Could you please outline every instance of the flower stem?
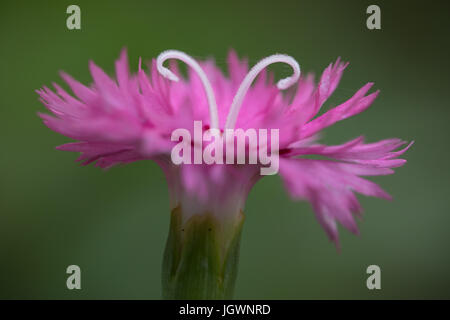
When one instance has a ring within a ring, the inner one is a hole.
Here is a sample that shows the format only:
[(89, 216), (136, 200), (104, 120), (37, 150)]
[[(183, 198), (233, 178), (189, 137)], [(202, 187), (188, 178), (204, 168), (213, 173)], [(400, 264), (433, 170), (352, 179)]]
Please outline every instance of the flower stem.
[(164, 299), (232, 299), (238, 266), (240, 241), (240, 237), (244, 219), (244, 215), (242, 211), (234, 217), (234, 221), (220, 221), (211, 213), (193, 215), (184, 223), (182, 217), (182, 210), (179, 205), (172, 212), (169, 232), (164, 255), (162, 273), (162, 294)]

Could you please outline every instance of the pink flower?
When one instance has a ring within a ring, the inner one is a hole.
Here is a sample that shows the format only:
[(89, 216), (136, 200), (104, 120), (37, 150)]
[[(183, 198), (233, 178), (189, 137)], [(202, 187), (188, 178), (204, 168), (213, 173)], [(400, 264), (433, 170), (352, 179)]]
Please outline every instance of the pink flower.
[[(398, 139), (390, 139), (368, 144), (360, 137), (340, 145), (329, 146), (316, 143), (321, 130), (367, 109), (377, 97), (379, 91), (367, 94), (373, 83), (366, 84), (348, 100), (317, 117), (318, 112), (337, 87), (344, 70), (349, 65), (338, 60), (327, 67), (316, 86), (312, 75), (300, 76), (300, 68), (293, 58), (283, 55), (275, 55), (263, 60), (249, 72), (246, 60), (239, 60), (235, 52), (230, 52), (228, 59), (229, 77), (224, 76), (211, 59), (199, 64), (189, 56), (177, 51), (166, 51), (152, 62), (148, 74), (140, 66), (137, 75), (129, 72), (125, 49), (116, 63), (116, 79), (112, 79), (91, 61), (89, 65), (94, 83), (86, 87), (65, 73), (60, 73), (74, 94), (73, 96), (54, 83), (55, 92), (46, 87), (37, 91), (43, 103), (54, 115), (40, 114), (45, 124), (51, 129), (77, 141), (56, 147), (60, 150), (80, 152), (78, 160), (84, 165), (95, 162), (97, 166), (104, 168), (144, 159), (154, 160), (161, 166), (167, 176), (173, 208), (181, 204), (187, 216), (205, 211), (212, 212), (219, 217), (237, 213), (243, 209), (247, 193), (261, 176), (259, 172), (260, 165), (181, 164), (174, 166), (169, 155), (176, 142), (170, 140), (174, 129), (184, 128), (192, 132), (194, 120), (201, 120), (205, 129), (218, 127), (222, 132), (226, 128), (279, 129), (279, 171), (288, 192), (294, 199), (307, 200), (311, 203), (317, 218), (331, 240), (338, 244), (337, 221), (354, 233), (359, 232), (353, 216), (362, 212), (355, 193), (389, 199), (389, 195), (376, 184), (361, 177), (392, 174), (392, 168), (401, 166), (407, 161), (399, 158), (411, 145), (399, 149), (405, 142)], [(264, 68), (275, 61), (289, 64), (294, 70), (293, 76), (282, 80), (275, 85), (271, 76), (266, 74)], [(170, 67), (171, 71), (162, 65), (166, 59), (180, 59), (190, 66), (187, 80), (181, 76), (174, 62)], [(298, 81), (297, 88), (284, 94), (278, 89), (285, 89)], [(325, 159), (309, 159), (309, 155), (320, 156)]]

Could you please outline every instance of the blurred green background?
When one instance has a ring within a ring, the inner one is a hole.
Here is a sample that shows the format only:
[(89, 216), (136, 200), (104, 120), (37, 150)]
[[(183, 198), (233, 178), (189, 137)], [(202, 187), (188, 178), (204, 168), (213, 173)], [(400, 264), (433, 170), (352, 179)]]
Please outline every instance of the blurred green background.
[[(323, 142), (340, 143), (364, 133), (368, 141), (392, 137), (417, 141), (406, 157), (409, 162), (394, 175), (373, 179), (394, 196), (394, 202), (360, 197), (365, 212), (363, 221), (359, 222), (362, 236), (356, 237), (341, 228), (342, 253), (338, 253), (322, 231), (307, 203), (294, 203), (287, 196), (278, 177), (267, 177), (257, 184), (248, 198), (239, 272), (235, 297), (241, 299), (357, 299), (450, 298), (450, 171), (448, 165), (449, 109), (449, 6), (443, 1), (256, 1), (111, 1), (2, 1), (0, 5), (0, 102), (1, 106), (0, 147), (0, 298), (51, 299), (160, 298), (160, 276), (162, 256), (169, 224), (169, 206), (166, 182), (160, 169), (149, 160), (105, 171), (92, 167), (80, 167), (75, 162), (76, 154), (56, 151), (54, 147), (70, 140), (45, 128), (35, 113), (44, 110), (34, 90), (55, 81), (62, 84), (57, 71), (63, 69), (84, 83), (89, 83), (88, 60), (92, 59), (109, 73), (113, 73), (115, 60), (123, 46), (128, 48), (131, 68), (136, 72), (139, 55), (147, 61), (165, 49), (180, 49), (199, 58), (213, 56), (223, 70), (227, 53), (231, 47), (254, 63), (264, 56), (278, 52), (296, 57), (304, 70), (318, 74), (339, 55), (350, 64), (337, 91), (327, 103), (328, 108), (344, 101), (366, 82), (373, 81), (382, 93), (370, 109), (327, 130)], [(366, 6), (376, 3), (381, 7), (382, 30), (371, 31), (366, 28)], [(66, 266), (78, 264), (82, 271), (82, 290), (69, 291), (66, 287)], [(366, 267), (372, 264), (380, 265), (382, 273), (382, 290), (366, 289)], [(66, 7), (77, 3), (81, 8), (81, 31), (66, 29)], [(278, 77), (288, 74), (290, 68), (274, 67)]]

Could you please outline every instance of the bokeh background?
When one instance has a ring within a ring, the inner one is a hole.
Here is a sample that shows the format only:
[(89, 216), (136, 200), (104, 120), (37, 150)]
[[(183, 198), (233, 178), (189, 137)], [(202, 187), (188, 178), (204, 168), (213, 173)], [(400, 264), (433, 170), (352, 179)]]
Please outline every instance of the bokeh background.
[[(81, 167), (75, 163), (76, 154), (56, 151), (54, 147), (70, 140), (47, 129), (35, 113), (45, 111), (34, 90), (55, 81), (62, 84), (57, 71), (64, 70), (85, 83), (91, 83), (87, 62), (92, 59), (112, 75), (121, 47), (128, 47), (131, 68), (136, 72), (139, 55), (148, 60), (169, 48), (183, 50), (198, 58), (214, 57), (223, 69), (228, 49), (233, 48), (253, 64), (263, 57), (278, 52), (289, 54), (297, 58), (303, 70), (318, 74), (339, 56), (350, 63), (338, 89), (327, 103), (328, 108), (344, 101), (366, 82), (373, 81), (382, 93), (370, 109), (327, 130), (323, 142), (340, 143), (364, 133), (368, 141), (392, 137), (417, 141), (406, 155), (409, 162), (394, 175), (373, 179), (394, 196), (394, 202), (360, 197), (365, 212), (359, 238), (340, 228), (342, 250), (339, 254), (316, 222), (309, 204), (291, 202), (278, 177), (265, 177), (251, 192), (246, 207), (246, 219), (241, 246), (241, 258), (235, 298), (246, 299), (410, 299), (450, 298), (450, 224), (449, 115), (449, 5), (443, 1), (254, 1), (16, 1), (1, 1), (0, 12), (0, 298), (47, 299), (115, 298), (159, 299), (161, 263), (169, 222), (169, 208), (167, 186), (162, 173), (154, 163), (147, 161), (103, 171), (94, 167)], [(372, 264), (380, 265), (382, 273), (382, 289), (371, 291), (366, 288), (366, 267)], [(381, 7), (382, 30), (371, 31), (366, 28), (366, 7), (375, 3)], [(82, 289), (70, 291), (66, 288), (66, 266), (78, 264), (82, 271)], [(66, 7), (74, 3), (81, 7), (81, 30), (70, 31), (66, 27)], [(289, 68), (273, 66), (277, 77), (289, 74)]]

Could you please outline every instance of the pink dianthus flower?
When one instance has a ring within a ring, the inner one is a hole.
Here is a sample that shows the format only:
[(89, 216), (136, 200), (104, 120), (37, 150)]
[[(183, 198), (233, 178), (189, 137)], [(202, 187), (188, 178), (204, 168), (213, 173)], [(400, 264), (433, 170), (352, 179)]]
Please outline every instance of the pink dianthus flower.
[[(293, 58), (283, 55), (275, 55), (265, 59), (249, 71), (246, 60), (240, 60), (232, 50), (228, 57), (228, 77), (210, 60), (199, 63), (179, 51), (166, 51), (151, 63), (148, 73), (139, 66), (138, 74), (130, 74), (125, 49), (116, 63), (116, 75), (114, 80), (91, 61), (89, 65), (94, 84), (85, 86), (64, 72), (60, 74), (74, 94), (70, 94), (54, 83), (55, 91), (45, 87), (37, 91), (42, 101), (53, 115), (39, 114), (50, 129), (77, 141), (59, 146), (59, 150), (81, 152), (79, 159), (83, 165), (94, 163), (101, 168), (108, 168), (117, 164), (147, 159), (156, 161), (166, 173), (173, 207), (182, 206), (186, 219), (200, 212), (211, 212), (219, 217), (237, 213), (243, 210), (247, 193), (261, 177), (259, 173), (260, 165), (173, 164), (170, 157), (175, 142), (170, 139), (174, 129), (183, 128), (192, 132), (194, 121), (202, 121), (205, 129), (216, 128), (222, 131), (227, 128), (279, 129), (279, 172), (288, 192), (294, 199), (310, 201), (319, 222), (331, 240), (338, 244), (337, 221), (354, 233), (359, 232), (353, 216), (362, 210), (355, 193), (389, 199), (389, 195), (376, 184), (362, 177), (393, 174), (393, 168), (401, 166), (407, 161), (399, 158), (411, 145), (401, 148), (406, 143), (399, 139), (388, 139), (373, 143), (365, 143), (362, 136), (343, 144), (330, 146), (318, 143), (319, 134), (323, 129), (366, 110), (378, 96), (379, 91), (368, 93), (373, 84), (365, 84), (348, 100), (318, 116), (320, 109), (336, 89), (347, 65), (339, 59), (325, 69), (316, 85), (312, 75), (300, 76), (300, 68)], [(294, 75), (275, 84), (264, 68), (274, 62), (282, 62), (292, 65)], [(182, 77), (174, 63), (168, 68), (163, 66), (164, 61), (173, 58), (182, 60), (190, 66), (187, 78)], [(296, 89), (284, 95), (279, 89), (285, 89), (297, 82)], [(317, 155), (321, 159), (310, 159)]]

